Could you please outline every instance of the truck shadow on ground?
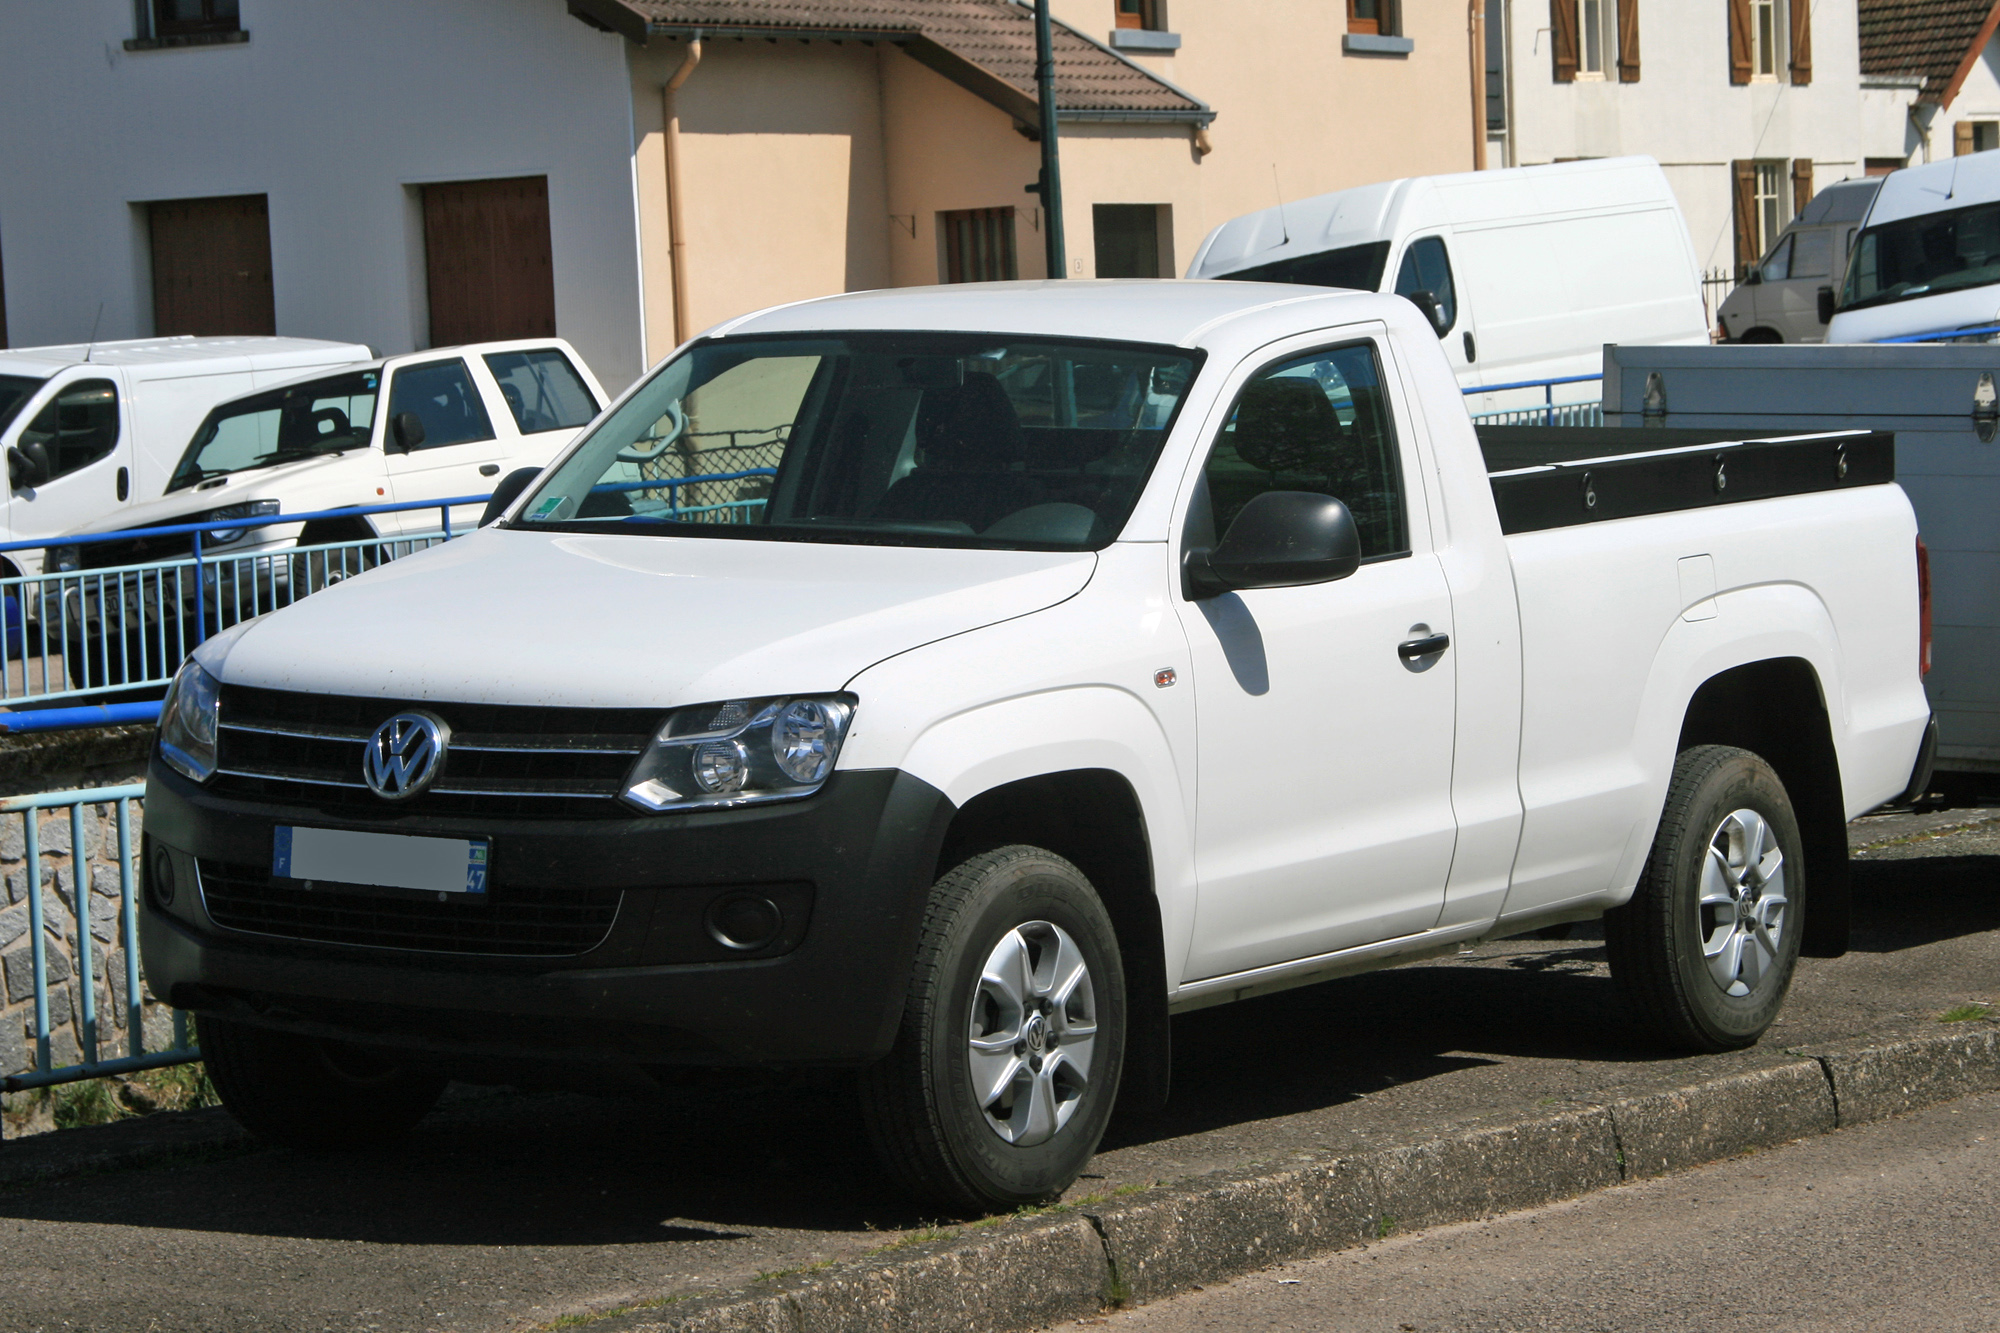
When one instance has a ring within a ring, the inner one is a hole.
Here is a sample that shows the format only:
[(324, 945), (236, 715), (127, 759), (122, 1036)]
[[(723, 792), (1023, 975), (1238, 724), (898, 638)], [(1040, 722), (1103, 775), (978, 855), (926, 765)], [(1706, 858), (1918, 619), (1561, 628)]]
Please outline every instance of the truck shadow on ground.
[[(845, 1076), (694, 1081), (637, 1101), (544, 1092), (461, 1099), (436, 1112), (405, 1147), (382, 1153), (328, 1158), (270, 1149), (158, 1169), (122, 1172), (0, 1192), (0, 1217), (413, 1245), (701, 1246), (785, 1228), (856, 1235), (921, 1225), (934, 1215), (898, 1196), (876, 1171)], [(1175, 1019), (1175, 1091), (1167, 1110), (1106, 1139), (1106, 1152), (1340, 1106), (1384, 1089), (1526, 1060), (1644, 1065), (1675, 1059), (1634, 1033), (1592, 939), (1531, 943), (1479, 962), (1418, 964), (1193, 1013)], [(1940, 857), (1856, 864), (1856, 952), (1888, 953), (2000, 927), (2000, 857)]]

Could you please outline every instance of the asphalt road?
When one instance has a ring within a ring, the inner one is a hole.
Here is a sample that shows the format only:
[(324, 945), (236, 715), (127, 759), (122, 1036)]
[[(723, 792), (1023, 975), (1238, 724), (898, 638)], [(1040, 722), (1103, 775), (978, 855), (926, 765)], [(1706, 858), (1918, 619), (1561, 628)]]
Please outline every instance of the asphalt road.
[[(863, 1254), (930, 1220), (884, 1187), (870, 1162), (843, 1081), (699, 1083), (634, 1099), (560, 1094), (459, 1095), (427, 1120), (407, 1146), (371, 1157), (317, 1158), (273, 1150), (242, 1151), (213, 1160), (0, 1189), (0, 1330), (201, 1330), (206, 1333), (348, 1330), (520, 1330), (644, 1298), (736, 1288), (765, 1274)], [(1949, 829), (1984, 813), (1868, 821), (1857, 827), (1857, 939), (1845, 959), (1806, 961), (1781, 1021), (1759, 1049), (1719, 1057), (1666, 1057), (1629, 1033), (1594, 940), (1504, 941), (1466, 954), (1187, 1015), (1176, 1021), (1175, 1094), (1166, 1115), (1110, 1139), (1076, 1193), (1098, 1193), (1322, 1152), (1403, 1142), (1580, 1100), (1673, 1087), (1783, 1059), (1783, 1048), (1855, 1035), (1934, 1031), (1941, 1011), (1970, 1000), (2000, 1000), (2000, 821)], [(119, 1127), (70, 1133), (116, 1138)]]
[(1620, 1187), (1555, 1206), (1427, 1232), (1262, 1273), (1109, 1318), (1086, 1321), (1111, 1333), (1291, 1333), (1735, 1333), (1881, 1333), (1885, 1330), (1990, 1331), (2000, 1326), (2000, 1270), (1993, 1247), (2000, 1230), (2000, 1094), (1988, 1094), (1681, 1174)]

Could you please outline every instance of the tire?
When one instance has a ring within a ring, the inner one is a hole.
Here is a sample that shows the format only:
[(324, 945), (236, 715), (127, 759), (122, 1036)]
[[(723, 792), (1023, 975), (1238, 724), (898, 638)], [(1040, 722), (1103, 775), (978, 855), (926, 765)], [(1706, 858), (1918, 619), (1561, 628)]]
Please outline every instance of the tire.
[(1643, 1026), (1673, 1048), (1704, 1053), (1753, 1046), (1776, 1018), (1795, 971), (1806, 903), (1802, 843), (1792, 805), (1778, 776), (1762, 758), (1742, 749), (1714, 745), (1689, 748), (1678, 757), (1658, 833), (1632, 901), (1605, 916), (1606, 949), (1615, 982)]
[[(1123, 968), (1110, 917), (1086, 877), (1073, 864), (1045, 850), (1016, 845), (974, 856), (942, 877), (931, 891), (898, 1038), (889, 1056), (862, 1074), (861, 1101), (869, 1137), (887, 1172), (912, 1194), (960, 1213), (996, 1211), (1052, 1201), (1078, 1177), (1094, 1153), (1111, 1114), (1124, 1059), (1126, 1002)], [(1005, 1089), (992, 1098), (975, 1091), (975, 1074), (985, 1089)]]
[(1760, 326), (1747, 331), (1738, 341), (1746, 345), (1765, 345), (1782, 344), (1783, 338), (1776, 330)]
[(393, 1062), (377, 1052), (340, 1043), (250, 1026), (204, 1015), (199, 1024), (200, 1045), (208, 1072), (226, 1110), (251, 1134), (269, 1143), (309, 1151), (336, 1151), (381, 1146), (402, 1137), (437, 1103), (447, 1079), (423, 1069)]

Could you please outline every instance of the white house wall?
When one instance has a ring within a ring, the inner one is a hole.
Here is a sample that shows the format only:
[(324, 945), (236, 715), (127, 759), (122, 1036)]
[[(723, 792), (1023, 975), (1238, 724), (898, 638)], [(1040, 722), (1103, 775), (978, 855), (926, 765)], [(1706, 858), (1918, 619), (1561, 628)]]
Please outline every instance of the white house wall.
[(1812, 159), (1816, 188), (1864, 172), (1856, 0), (1817, 0), (1813, 7), (1813, 82), (1803, 87), (1784, 82), (1731, 85), (1726, 0), (1641, 0), (1641, 79), (1621, 84), (1613, 67), (1606, 81), (1554, 82), (1547, 0), (1508, 0), (1508, 27), (1513, 165), (1532, 165), (1570, 158), (1646, 154), (1660, 160), (1683, 209), (1703, 269), (1730, 268), (1734, 262), (1731, 162), (1743, 159)]
[(1929, 118), (1929, 146), (1931, 161), (1953, 156), (1955, 127), (1961, 121), (2000, 121), (2000, 36), (1988, 41), (1979, 59), (1974, 64), (1949, 107)]
[(631, 105), (623, 39), (585, 27), (556, 0), (348, 0), (336, 4), (241, 0), (247, 43), (127, 53), (122, 42), (134, 36), (134, 0), (16, 0), (6, 6), (6, 39), (0, 46), (0, 225), (9, 336), (15, 346), (150, 335), (152, 319), (145, 201), (258, 193), (268, 195), (277, 333), (364, 342), (390, 354), (423, 346), (427, 327), (418, 185), (440, 181), (535, 175), (548, 177), (557, 326), (614, 392), (640, 373), (642, 351), (631, 154)]

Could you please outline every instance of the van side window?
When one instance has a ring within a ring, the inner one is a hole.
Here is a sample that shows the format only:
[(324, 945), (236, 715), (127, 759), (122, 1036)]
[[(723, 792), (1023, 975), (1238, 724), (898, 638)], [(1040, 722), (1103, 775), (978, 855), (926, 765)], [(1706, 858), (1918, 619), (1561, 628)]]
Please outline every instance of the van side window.
[(581, 377), (560, 350), (550, 348), (485, 354), (485, 359), (522, 434), (528, 434), (586, 425), (596, 414), (599, 407)]
[(1406, 297), (1418, 292), (1429, 292), (1436, 302), (1442, 319), (1440, 334), (1450, 331), (1456, 321), (1456, 306), (1453, 278), (1446, 248), (1441, 238), (1433, 236), (1415, 240), (1405, 252), (1398, 274), (1395, 293)]
[(1266, 369), (1246, 384), (1203, 469), (1203, 486), (1190, 517), (1190, 541), (1207, 545), (1224, 533), (1248, 500), (1265, 491), (1301, 491), (1332, 495), (1348, 505), (1359, 528), (1364, 559), (1381, 559), (1410, 553), (1395, 434), (1374, 343), (1360, 342), (1291, 359)]
[(1793, 278), (1808, 278), (1827, 277), (1831, 272), (1832, 233), (1825, 230), (1810, 230), (1796, 233), (1792, 242), (1792, 253), (1789, 276)]
[(1761, 265), (1761, 279), (1767, 282), (1785, 281), (1791, 275), (1790, 266), (1794, 237), (1789, 235), (1781, 240)]
[(18, 445), (41, 444), (47, 453), (50, 480), (75, 472), (111, 454), (119, 438), (119, 417), (116, 385), (110, 380), (82, 380), (68, 385), (21, 430)]
[(415, 412), (424, 424), (424, 437), (420, 448), (426, 449), (495, 438), (490, 420), (463, 361), (457, 358), (405, 367), (396, 373), (389, 408), (391, 420), (405, 412)]

